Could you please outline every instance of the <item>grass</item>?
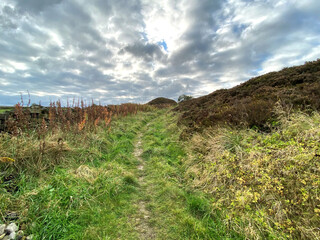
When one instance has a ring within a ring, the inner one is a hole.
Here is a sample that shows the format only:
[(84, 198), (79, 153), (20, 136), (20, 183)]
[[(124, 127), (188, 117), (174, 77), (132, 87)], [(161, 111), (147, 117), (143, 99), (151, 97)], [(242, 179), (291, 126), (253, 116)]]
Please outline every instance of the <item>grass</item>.
[[(279, 118), (274, 121), (268, 133), (246, 128), (216, 127), (208, 130), (203, 134), (195, 134), (190, 141), (184, 142), (178, 139), (182, 130), (176, 124), (179, 116), (166, 109), (162, 109), (114, 119), (108, 127), (97, 126), (97, 130), (74, 134), (56, 130), (39, 139), (37, 133), (27, 132), (18, 137), (7, 134), (1, 134), (0, 149), (0, 157), (12, 157), (16, 162), (0, 162), (0, 224), (14, 221), (28, 234), (34, 234), (36, 239), (138, 239), (144, 236), (142, 231), (147, 229), (157, 239), (319, 239), (320, 189), (319, 168), (320, 115), (316, 113), (310, 116), (300, 112), (292, 114), (288, 114), (280, 109), (276, 110)], [(7, 217), (15, 211), (19, 218), (11, 220)], [(142, 149), (141, 158), (136, 155), (137, 148)], [(138, 169), (143, 162), (143, 171)], [(141, 139), (141, 146), (136, 144)], [(45, 148), (41, 145), (45, 141)]]
[(0, 113), (4, 113), (4, 112), (13, 110), (13, 106), (12, 108), (8, 107), (9, 108), (4, 108), (0, 107)]
[(309, 111), (320, 110), (320, 83), (319, 79), (320, 71), (320, 59), (308, 63), (307, 61), (304, 65), (287, 68), (277, 72), (268, 73), (251, 79), (239, 85), (229, 89), (221, 89), (204, 96), (186, 101), (182, 101), (176, 109), (182, 112), (179, 122), (185, 124), (189, 129), (184, 133), (186, 134), (195, 130), (200, 131), (208, 127), (223, 125), (238, 126), (256, 127), (264, 131), (269, 131), (268, 124), (274, 120), (276, 116), (273, 110), (279, 103), (283, 106), (293, 109), (297, 109)]
[[(35, 140), (30, 135), (31, 141), (29, 145), (26, 140), (21, 140), (20, 149), (13, 149), (15, 142), (10, 142), (7, 135), (2, 136), (8, 141), (1, 141), (1, 154), (13, 155), (16, 160), (20, 150), (25, 154), (26, 160), (19, 156), (14, 165), (1, 164), (2, 174), (8, 175), (10, 173), (15, 176), (11, 183), (3, 182), (1, 187), (0, 202), (0, 222), (6, 222), (6, 214), (12, 211), (18, 212), (19, 217), (17, 223), (24, 228), (27, 234), (33, 233), (37, 239), (136, 239), (137, 234), (132, 224), (128, 224), (130, 220), (130, 215), (137, 211), (137, 207), (131, 204), (137, 193), (137, 182), (132, 173), (136, 168), (136, 161), (132, 155), (133, 145), (137, 132), (145, 123), (143, 119), (148, 119), (148, 113), (144, 115), (130, 116), (113, 122), (111, 128), (102, 128), (98, 131), (87, 135), (85, 141), (81, 140), (75, 136), (65, 137), (64, 145), (68, 145), (68, 151), (60, 153), (60, 161), (53, 165), (45, 164), (38, 166), (36, 160), (38, 155), (32, 160), (31, 156), (37, 152), (36, 148), (29, 149)], [(19, 190), (15, 192), (9, 192), (4, 189), (4, 184), (17, 186)], [(42, 162), (54, 161), (48, 152)], [(24, 164), (27, 170), (23, 171), (19, 164)], [(22, 149), (23, 144), (28, 145)], [(27, 160), (31, 161), (28, 166)], [(37, 167), (41, 169), (31, 169)]]
[(242, 239), (241, 235), (229, 230), (223, 222), (218, 211), (212, 211), (208, 198), (199, 191), (194, 190), (185, 185), (183, 163), (187, 156), (184, 148), (182, 144), (179, 140), (179, 134), (180, 130), (176, 127), (177, 116), (167, 112), (162, 114), (154, 121), (149, 124), (143, 139), (143, 157), (146, 163), (146, 174), (145, 179), (147, 187), (146, 191), (150, 193), (146, 198), (147, 206), (150, 210), (152, 214), (152, 221), (154, 230), (158, 239)]
[[(146, 211), (150, 212), (150, 221), (146, 222), (143, 228), (150, 228), (158, 239), (241, 239), (240, 235), (226, 228), (218, 212), (212, 212), (209, 199), (199, 191), (195, 191), (185, 185), (183, 175), (183, 161), (187, 157), (184, 148), (178, 138), (180, 132), (175, 123), (178, 118), (164, 110), (156, 110), (114, 120), (109, 128), (102, 128), (84, 135), (76, 135), (58, 131), (46, 136), (46, 143), (52, 143), (51, 150), (39, 153), (39, 140), (36, 135), (31, 134), (18, 138), (3, 134), (0, 149), (1, 155), (10, 156), (16, 160), (14, 164), (2, 163), (1, 168), (2, 180), (0, 191), (0, 223), (8, 222), (7, 215), (11, 212), (18, 212), (18, 219), (14, 220), (27, 234), (34, 234), (36, 239), (137, 239), (141, 236), (141, 232), (137, 226), (137, 219), (141, 217), (141, 203), (145, 203)], [(141, 134), (143, 152), (142, 156), (145, 162), (145, 169), (142, 174), (137, 168), (140, 160), (134, 156), (135, 143), (138, 138)], [(58, 138), (63, 138), (63, 148), (55, 143)], [(13, 178), (9, 181), (3, 180), (11, 174)], [(141, 174), (145, 176), (141, 183)]]
[(187, 171), (186, 176), (195, 188), (199, 188), (208, 193), (212, 198), (210, 205), (212, 209), (221, 209), (223, 218), (228, 219), (230, 228), (239, 233), (243, 234), (250, 239), (320, 239), (319, 223), (320, 205), (319, 150), (320, 133), (319, 129), (320, 117), (318, 112), (310, 116), (300, 112), (287, 115), (280, 111), (278, 121), (269, 133), (262, 133), (256, 130), (241, 128), (243, 129), (217, 127), (207, 131), (202, 135), (195, 135), (191, 141), (190, 158), (185, 163)]

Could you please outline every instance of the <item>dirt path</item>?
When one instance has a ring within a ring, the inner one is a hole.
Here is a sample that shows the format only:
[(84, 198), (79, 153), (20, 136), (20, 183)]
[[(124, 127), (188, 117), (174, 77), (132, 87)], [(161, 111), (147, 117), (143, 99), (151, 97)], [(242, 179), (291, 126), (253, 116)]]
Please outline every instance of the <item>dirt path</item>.
[[(135, 220), (136, 226), (136, 228), (139, 234), (139, 239), (155, 239), (155, 233), (150, 225), (150, 217), (151, 213), (150, 212), (146, 207), (147, 202), (143, 199), (138, 200), (138, 207), (139, 211), (138, 215)], [(138, 178), (142, 193), (142, 197), (146, 195), (147, 188), (144, 177), (145, 173), (145, 163), (141, 156), (141, 155), (143, 151), (142, 149), (141, 134), (138, 136), (138, 140), (135, 145), (134, 155), (137, 159), (139, 162), (139, 164), (137, 168), (139, 171), (139, 178)]]

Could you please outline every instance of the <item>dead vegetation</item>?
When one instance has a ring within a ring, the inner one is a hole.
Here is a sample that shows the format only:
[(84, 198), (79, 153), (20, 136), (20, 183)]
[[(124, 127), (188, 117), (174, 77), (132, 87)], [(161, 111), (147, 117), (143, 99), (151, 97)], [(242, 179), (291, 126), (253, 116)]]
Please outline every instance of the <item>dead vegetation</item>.
[(188, 126), (192, 131), (202, 129), (209, 126), (222, 125), (242, 126), (257, 127), (263, 130), (267, 127), (265, 123), (269, 123), (276, 117), (272, 111), (276, 102), (280, 101), (283, 106), (294, 109), (301, 109), (310, 111), (315, 110), (320, 110), (320, 60), (309, 62), (301, 66), (286, 68), (281, 71), (269, 73), (252, 79), (240, 85), (230, 89), (222, 89), (205, 96), (180, 103), (176, 110), (182, 112), (180, 122)]
[(275, 110), (278, 116), (278, 124), (268, 133), (246, 128), (218, 127), (209, 128), (201, 135), (196, 133), (191, 140), (190, 158), (186, 163), (186, 177), (196, 189), (200, 189), (212, 197), (212, 211), (222, 211), (228, 225), (231, 229), (244, 234), (249, 239), (320, 239), (320, 231), (318, 227), (320, 223), (320, 200), (319, 196), (320, 186), (320, 164), (319, 160), (320, 152), (319, 144), (320, 140), (320, 132), (319, 128), (320, 116), (316, 111), (310, 116), (302, 112), (290, 114), (278, 104)]
[(52, 168), (62, 163), (67, 164), (66, 159), (74, 158), (75, 162), (81, 163), (89, 161), (89, 159), (81, 159), (82, 151), (86, 151), (86, 149), (78, 149), (76, 144), (80, 141), (84, 141), (88, 144), (82, 144), (82, 146), (97, 142), (99, 145), (101, 139), (97, 139), (95, 133), (109, 128), (112, 118), (124, 117), (129, 115), (136, 114), (140, 111), (149, 111), (153, 109), (151, 106), (135, 104), (127, 104), (107, 106), (96, 105), (93, 101), (89, 106), (84, 100), (73, 101), (72, 103), (67, 102), (66, 106), (62, 105), (61, 101), (51, 102), (47, 109), (47, 114), (42, 115), (42, 118), (34, 118), (30, 112), (29, 104), (24, 107), (23, 100), (16, 105), (13, 113), (6, 123), (6, 132), (0, 133), (0, 156), (3, 161), (10, 158), (14, 160), (13, 164), (14, 168), (4, 164), (0, 165), (0, 170), (3, 169), (9, 175), (8, 169), (12, 172), (18, 172), (26, 170), (37, 174)]
[(159, 108), (164, 108), (177, 105), (177, 102), (171, 99), (166, 98), (162, 97), (158, 97), (160, 98), (156, 98), (147, 103), (147, 105), (153, 106)]

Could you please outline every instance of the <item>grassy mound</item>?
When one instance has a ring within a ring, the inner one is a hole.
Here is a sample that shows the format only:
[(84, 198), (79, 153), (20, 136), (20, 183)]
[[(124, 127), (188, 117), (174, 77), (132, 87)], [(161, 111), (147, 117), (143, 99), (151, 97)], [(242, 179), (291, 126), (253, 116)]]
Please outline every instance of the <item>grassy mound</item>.
[(152, 105), (157, 107), (160, 106), (160, 107), (163, 106), (172, 106), (178, 104), (174, 100), (162, 97), (160, 97), (155, 99), (154, 99), (147, 103), (148, 105)]
[(222, 89), (202, 97), (183, 102), (175, 109), (184, 113), (179, 121), (194, 129), (223, 124), (236, 125), (255, 126), (263, 128), (268, 121), (274, 117), (273, 108), (278, 101), (290, 108), (311, 109), (316, 110), (320, 110), (320, 59), (313, 62), (308, 62), (301, 66), (286, 68), (281, 71), (269, 73), (252, 79), (240, 85), (230, 89)]
[(272, 129), (270, 133), (263, 133), (250, 129), (237, 129), (225, 127), (217, 127), (206, 130), (206, 134), (195, 134), (190, 143), (192, 156), (186, 163), (186, 179), (190, 181), (195, 188), (201, 189), (212, 197), (212, 211), (221, 210), (231, 229), (244, 234), (249, 239), (320, 239), (320, 200), (319, 196), (320, 186), (320, 149), (319, 145), (320, 137), (320, 131), (319, 127), (320, 119), (319, 113), (315, 113), (311, 116), (300, 113), (288, 115), (278, 107), (277, 112), (281, 116), (278, 120), (278, 127)]

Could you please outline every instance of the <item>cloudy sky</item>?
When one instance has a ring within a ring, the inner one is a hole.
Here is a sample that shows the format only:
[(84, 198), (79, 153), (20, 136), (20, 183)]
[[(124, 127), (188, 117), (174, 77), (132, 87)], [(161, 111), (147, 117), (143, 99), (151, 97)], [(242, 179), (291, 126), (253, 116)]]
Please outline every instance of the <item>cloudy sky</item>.
[(320, 0), (123, 0), (0, 0), (0, 105), (14, 105), (20, 98), (20, 93), (25, 94), (29, 90), (33, 103), (41, 100), (44, 105), (51, 100), (83, 97), (87, 99), (91, 98), (104, 104), (128, 102), (138, 102), (143, 103), (159, 96), (176, 99), (181, 94), (200, 96), (221, 88), (229, 88), (258, 75), (320, 58)]

